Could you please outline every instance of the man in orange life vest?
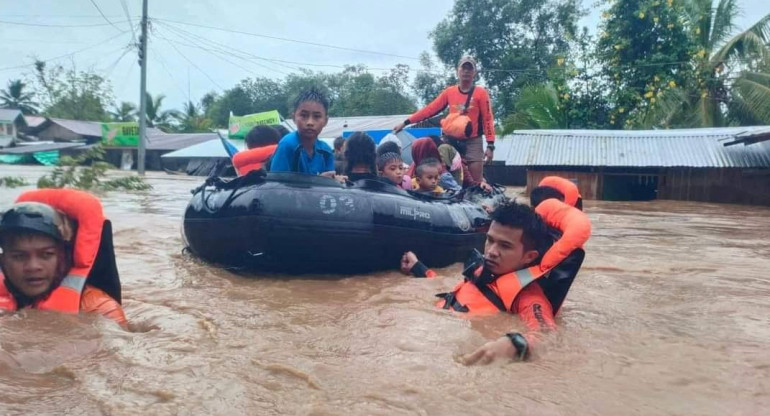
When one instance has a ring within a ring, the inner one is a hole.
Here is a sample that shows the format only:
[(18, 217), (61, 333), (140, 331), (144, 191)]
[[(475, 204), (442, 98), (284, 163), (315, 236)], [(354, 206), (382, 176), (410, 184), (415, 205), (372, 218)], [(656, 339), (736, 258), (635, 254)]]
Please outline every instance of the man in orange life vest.
[(59, 189), (47, 189), (27, 192), (19, 197), (14, 205), (1, 216), (0, 223), (0, 269), (0, 310), (15, 311), (24, 308), (51, 310), (66, 313), (91, 312), (101, 314), (123, 326), (128, 324), (120, 303), (120, 284), (115, 263), (110, 222), (104, 218), (100, 202), (93, 196), (82, 191)]
[[(559, 268), (563, 260), (583, 244), (590, 234), (590, 222), (585, 235), (585, 223), (575, 223), (574, 217), (566, 218), (578, 210), (554, 199), (536, 213), (528, 206), (510, 202), (497, 207), (491, 214), (492, 221), (487, 236), (484, 255), (479, 262), (472, 261), (464, 273), (465, 279), (455, 287), (452, 292), (438, 295), (441, 299), (436, 306), (457, 311), (478, 314), (490, 314), (502, 311), (519, 315), (528, 330), (526, 334), (510, 333), (481, 347), (474, 352), (463, 357), (465, 364), (488, 363), (498, 358), (526, 359), (532, 346), (538, 342), (540, 333), (555, 329), (554, 314), (555, 309), (540, 284), (531, 284)], [(411, 273), (418, 277), (436, 277), (435, 273), (420, 262), (414, 253), (407, 252), (402, 259), (402, 271)], [(546, 250), (552, 241), (546, 224), (541, 217), (542, 214), (564, 234), (553, 246)], [(579, 262), (570, 264), (568, 270), (562, 270), (574, 277), (582, 262), (582, 255)]]

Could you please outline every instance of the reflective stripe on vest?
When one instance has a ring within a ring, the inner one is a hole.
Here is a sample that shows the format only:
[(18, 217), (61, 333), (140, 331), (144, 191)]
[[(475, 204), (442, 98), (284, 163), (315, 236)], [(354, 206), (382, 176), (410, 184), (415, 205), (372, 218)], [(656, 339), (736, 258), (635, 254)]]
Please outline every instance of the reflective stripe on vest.
[(472, 280), (466, 279), (455, 287), (451, 293), (436, 295), (442, 299), (437, 302), (437, 306), (446, 309), (476, 314), (491, 314), (510, 311), (515, 299), (524, 287), (546, 274), (539, 266), (533, 266), (529, 268), (499, 276), (492, 282), (487, 284)]
[[(15, 202), (37, 202), (46, 204), (63, 213), (78, 224), (73, 250), (73, 266), (57, 288), (45, 299), (36, 303), (34, 308), (70, 313), (78, 313), (80, 308), (80, 299), (84, 289), (87, 278), (94, 264), (101, 240), (102, 230), (105, 220), (101, 204), (97, 198), (86, 192), (69, 189), (45, 189), (25, 192)], [(16, 311), (17, 307), (16, 301), (5, 285), (4, 276), (0, 272), (0, 309)]]

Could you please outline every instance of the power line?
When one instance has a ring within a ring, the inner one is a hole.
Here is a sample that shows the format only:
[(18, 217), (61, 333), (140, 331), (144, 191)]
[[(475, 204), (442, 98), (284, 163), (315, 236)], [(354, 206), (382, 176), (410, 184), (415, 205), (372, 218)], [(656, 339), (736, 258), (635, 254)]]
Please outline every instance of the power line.
[[(31, 23), (22, 22), (6, 21), (2, 20), (0, 24), (4, 24), (24, 26), (39, 27), (64, 28), (87, 28), (96, 27), (115, 26), (111, 23), (85, 24), (72, 25), (62, 24), (53, 24)], [(123, 23), (126, 21), (120, 21), (117, 23)]]
[(106, 70), (105, 79), (109, 78), (112, 73), (119, 63), (126, 55), (126, 54), (132, 50), (131, 44), (127, 46), (120, 49), (124, 52), (115, 60), (113, 64), (106, 68), (104, 69)]
[[(85, 51), (91, 49), (101, 46), (117, 38), (124, 33), (120, 33), (97, 43), (80, 49), (69, 53), (54, 57), (42, 60), (37, 60), (35, 61), (47, 62), (56, 60), (74, 55)], [(20, 65), (10, 67), (0, 68), (0, 72), (1, 71), (24, 68), (34, 65), (36, 63), (32, 63), (28, 64)]]
[[(124, 95), (127, 84), (128, 79), (129, 79), (134, 67), (133, 65), (127, 65), (128, 69), (128, 70), (122, 79), (122, 82), (119, 84), (115, 86), (121, 89), (120, 90), (121, 95)], [(118, 87), (118, 85), (122, 85), (122, 88)]]
[[(219, 45), (226, 47), (228, 46), (211, 41), (188, 32), (166, 25), (162, 26), (172, 31), (176, 35), (183, 39), (187, 32), (187, 36), (193, 38), (192, 41), (195, 42), (195, 38), (199, 39), (202, 43), (206, 43), (213, 46), (214, 49), (206, 48), (200, 45), (183, 43), (174, 41), (164, 38), (167, 41), (183, 45), (200, 49), (213, 54), (217, 52), (217, 57), (226, 61), (247, 71), (253, 73), (251, 70), (244, 68), (228, 59), (229, 56), (244, 60), (257, 65), (268, 70), (286, 75), (289, 73), (254, 62), (232, 53), (234, 51), (248, 56), (249, 54), (245, 52), (230, 48), (229, 50), (217, 46)], [(281, 65), (293, 70), (297, 70), (297, 68)], [(175, 31), (182, 31), (181, 35)]]
[(120, 32), (123, 33), (124, 31), (119, 28), (107, 18), (98, 5), (95, 0), (90, 0), (92, 4), (97, 10), (104, 20), (113, 27)]
[[(299, 68), (280, 64), (290, 64), (302, 66), (321, 67), (347, 69), (346, 65), (325, 64), (302, 62), (293, 61), (278, 59), (261, 57), (242, 50), (239, 50), (227, 45), (222, 44), (199, 36), (184, 30), (161, 22), (157, 22), (162, 26), (179, 33), (187, 37), (193, 37), (199, 39), (203, 42), (216, 45), (225, 48), (224, 52), (229, 53), (233, 51), (237, 52), (255, 59), (275, 63), (292, 70), (298, 70)], [(385, 68), (367, 67), (368, 70), (383, 71), (390, 71), (392, 68)]]
[(157, 20), (184, 25), (222, 31), (224, 32), (235, 33), (250, 36), (264, 38), (308, 45), (348, 51), (362, 53), (378, 55), (394, 57), (413, 60), (419, 60), (419, 58), (383, 52), (360, 49), (346, 47), (335, 45), (300, 40), (275, 36), (254, 33), (229, 29), (212, 26), (198, 24), (159, 18), (154, 18)]
[(136, 36), (133, 23), (130, 14), (126, 1), (127, 0), (120, 0), (124, 13), (128, 21), (130, 30), (131, 30), (132, 35), (132, 39), (135, 43), (136, 41)]
[(171, 73), (166, 64), (161, 52), (156, 47), (152, 49), (156, 51), (156, 55), (162, 67), (170, 79), (179, 90), (183, 96), (187, 96), (189, 102), (191, 98), (188, 92), (185, 92), (176, 79)]
[[(53, 15), (31, 14), (3, 14), (4, 17), (11, 17), (34, 18), (44, 17), (57, 18), (78, 18), (99, 19), (103, 18), (99, 15)], [(121, 15), (111, 15), (110, 17), (115, 18), (119, 18)]]
[(215, 81), (204, 71), (201, 69), (193, 62), (189, 59), (172, 43), (167, 41), (168, 44), (184, 59), (192, 66), (200, 72), (205, 76), (217, 87), (222, 91), (226, 90), (222, 87)]

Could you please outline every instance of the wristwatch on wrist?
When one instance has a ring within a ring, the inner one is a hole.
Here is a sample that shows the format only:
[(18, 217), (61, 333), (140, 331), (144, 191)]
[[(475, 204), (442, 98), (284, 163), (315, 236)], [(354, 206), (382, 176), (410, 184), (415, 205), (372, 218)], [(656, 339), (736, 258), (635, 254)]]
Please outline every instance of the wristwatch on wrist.
[(529, 355), (528, 343), (526, 339), (522, 334), (518, 333), (506, 333), (505, 336), (509, 338), (509, 339), (514, 346), (516, 350), (514, 357), (515, 359), (523, 361), (527, 359)]
[(495, 149), (495, 145), (493, 143), (489, 142), (488, 142), (486, 147), (489, 151), (490, 150), (494, 151)]

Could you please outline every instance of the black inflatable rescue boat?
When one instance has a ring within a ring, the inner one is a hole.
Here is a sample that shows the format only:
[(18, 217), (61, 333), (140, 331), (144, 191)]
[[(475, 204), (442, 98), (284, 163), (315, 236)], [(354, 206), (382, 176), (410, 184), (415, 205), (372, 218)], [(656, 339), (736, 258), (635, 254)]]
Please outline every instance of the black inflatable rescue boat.
[(354, 273), (397, 268), (404, 251), (413, 251), (430, 267), (443, 267), (465, 259), (472, 248), (482, 248), (490, 221), (485, 211), (476, 203), (464, 201), (458, 197), (441, 199), (410, 193), (378, 180), (362, 180), (348, 186), (327, 178), (290, 173), (267, 173), (257, 171), (228, 181), (213, 177), (196, 190), (185, 212), (183, 230), (185, 241), (192, 253), (207, 261), (233, 267), (294, 273)]

